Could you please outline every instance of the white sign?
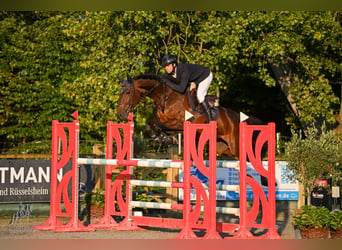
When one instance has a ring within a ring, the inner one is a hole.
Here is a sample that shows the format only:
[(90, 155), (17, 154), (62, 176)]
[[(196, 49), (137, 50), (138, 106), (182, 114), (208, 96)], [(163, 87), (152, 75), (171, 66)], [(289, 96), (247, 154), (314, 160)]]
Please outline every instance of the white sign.
[(332, 198), (339, 198), (340, 196), (340, 187), (338, 186), (333, 186), (332, 189)]

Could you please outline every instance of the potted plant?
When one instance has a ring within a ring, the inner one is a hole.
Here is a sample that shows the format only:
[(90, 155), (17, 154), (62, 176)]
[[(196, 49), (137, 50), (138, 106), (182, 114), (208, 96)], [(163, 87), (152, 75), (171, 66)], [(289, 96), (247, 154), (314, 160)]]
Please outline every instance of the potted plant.
[(95, 190), (90, 191), (85, 194), (84, 198), (84, 202), (86, 205), (88, 211), (88, 215), (90, 219), (90, 223), (93, 224), (97, 223), (103, 216), (104, 215), (104, 211), (105, 199), (104, 190), (100, 188), (96, 188)]
[(330, 235), (332, 239), (342, 239), (342, 211), (338, 210), (337, 210), (330, 212), (330, 224), (329, 222), (330, 230)]
[(299, 209), (295, 210), (293, 216), (293, 225), (297, 227), (300, 231), (303, 239), (325, 239), (329, 238), (329, 228), (331, 220), (330, 219), (330, 215), (329, 210), (325, 207), (317, 207), (309, 205), (304, 205)]

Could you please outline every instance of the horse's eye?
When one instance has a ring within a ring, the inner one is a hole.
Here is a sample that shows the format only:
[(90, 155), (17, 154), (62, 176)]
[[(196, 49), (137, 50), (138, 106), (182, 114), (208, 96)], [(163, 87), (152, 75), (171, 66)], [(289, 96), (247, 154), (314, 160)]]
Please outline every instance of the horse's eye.
[(130, 95), (131, 94), (129, 90), (128, 92), (127, 90), (126, 95)]

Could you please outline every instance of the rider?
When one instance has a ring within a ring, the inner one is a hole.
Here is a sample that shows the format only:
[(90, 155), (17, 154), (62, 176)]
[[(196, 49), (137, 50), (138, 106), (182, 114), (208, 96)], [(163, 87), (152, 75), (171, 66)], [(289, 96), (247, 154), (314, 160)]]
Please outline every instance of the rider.
[(186, 90), (189, 83), (195, 82), (197, 86), (197, 96), (198, 100), (201, 104), (208, 116), (208, 120), (211, 121), (212, 117), (209, 104), (205, 99), (208, 90), (213, 78), (212, 74), (209, 68), (199, 65), (182, 63), (178, 64), (176, 56), (172, 55), (164, 55), (162, 59), (162, 66), (165, 67), (166, 73), (163, 78), (168, 86), (179, 93), (184, 94)]

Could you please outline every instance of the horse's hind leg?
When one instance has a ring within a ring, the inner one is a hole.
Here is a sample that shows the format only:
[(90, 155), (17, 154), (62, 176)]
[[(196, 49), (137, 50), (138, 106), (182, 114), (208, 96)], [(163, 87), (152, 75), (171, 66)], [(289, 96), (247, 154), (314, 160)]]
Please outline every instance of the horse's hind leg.
[[(239, 138), (237, 137), (233, 137), (232, 135), (229, 135), (225, 136), (219, 136), (218, 138), (219, 140), (217, 144), (217, 150), (219, 154), (222, 154), (229, 156), (239, 157)], [(220, 149), (220, 153), (219, 152)]]

